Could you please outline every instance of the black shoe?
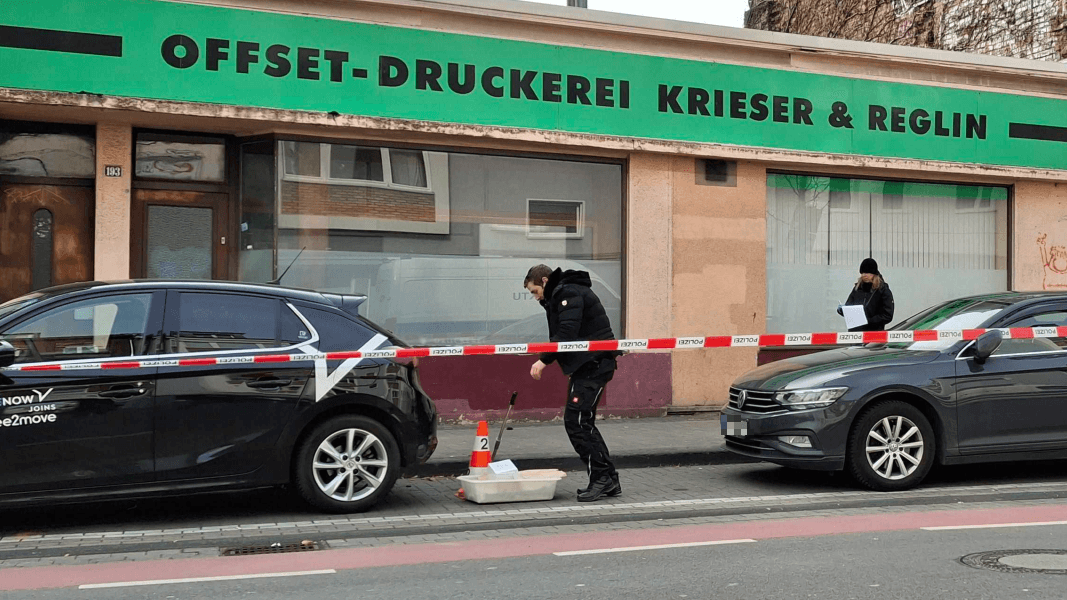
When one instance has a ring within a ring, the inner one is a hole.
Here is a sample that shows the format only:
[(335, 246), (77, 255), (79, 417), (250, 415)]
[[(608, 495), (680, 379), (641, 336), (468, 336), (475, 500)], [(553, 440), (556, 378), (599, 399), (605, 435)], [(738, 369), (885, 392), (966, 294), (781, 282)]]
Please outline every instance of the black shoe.
[(590, 485), (584, 492), (578, 495), (577, 500), (580, 502), (590, 502), (595, 501), (605, 496), (609, 496), (621, 494), (621, 486), (616, 481), (609, 477), (603, 477)]
[[(614, 490), (603, 494), (608, 496), (615, 497), (621, 495), (621, 485), (618, 476), (614, 476), (613, 479), (615, 486)], [(587, 494), (589, 487), (585, 488), (581, 488), (575, 491), (578, 495)]]

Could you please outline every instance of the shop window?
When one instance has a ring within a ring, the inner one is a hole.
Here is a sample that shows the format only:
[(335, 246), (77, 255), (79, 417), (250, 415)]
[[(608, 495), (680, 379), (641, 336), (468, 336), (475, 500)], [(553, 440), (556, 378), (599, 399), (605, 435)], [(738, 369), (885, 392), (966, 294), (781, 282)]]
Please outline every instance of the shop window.
[(239, 270), (242, 280), (269, 281), (292, 264), (280, 283), (327, 292), (367, 295), (358, 311), (412, 345), (440, 345), (548, 341), (543, 310), (524, 289), (521, 282), (530, 267), (541, 262), (557, 268), (589, 271), (594, 291), (602, 299), (618, 335), (622, 335), (622, 168), (620, 164), (444, 152), (419, 149), (383, 149), (364, 145), (278, 141), (272, 170), (268, 168), (264, 147), (242, 147), (242, 231)]
[(875, 258), (896, 299), (895, 323), (929, 306), (958, 296), (1007, 290), (1008, 204), (1007, 188), (865, 180), (778, 174), (768, 175), (767, 210), (767, 250), (768, 280), (767, 331), (781, 332), (838, 331), (844, 326), (834, 308), (844, 301), (858, 277), (858, 264), (868, 256)]
[(137, 177), (170, 180), (209, 182), (224, 182), (226, 178), (226, 147), (223, 139), (201, 138), (149, 133), (138, 133), (136, 138), (135, 153), (135, 172)]
[(527, 199), (527, 236), (533, 238), (581, 238), (584, 230), (584, 203), (579, 201), (547, 200)]
[(93, 136), (62, 133), (5, 132), (0, 129), (0, 175), (8, 175), (61, 178), (93, 178), (95, 173), (95, 140)]

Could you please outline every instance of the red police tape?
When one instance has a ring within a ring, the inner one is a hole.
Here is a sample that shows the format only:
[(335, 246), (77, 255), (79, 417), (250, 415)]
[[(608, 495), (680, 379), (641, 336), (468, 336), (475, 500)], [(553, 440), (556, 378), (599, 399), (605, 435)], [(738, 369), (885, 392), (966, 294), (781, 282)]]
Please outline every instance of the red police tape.
[[(550, 352), (609, 351), (638, 351), (740, 347), (772, 347), (818, 345), (846, 345), (876, 343), (958, 341), (975, 339), (991, 329), (966, 329), (962, 330), (916, 330), (828, 333), (733, 335), (701, 337), (688, 337), (518, 344), (401, 348), (394, 347), (368, 351), (338, 351), (323, 353), (228, 355), (213, 357), (167, 358), (131, 360), (127, 357), (93, 362), (76, 361), (55, 363), (39, 363), (8, 366), (0, 371), (46, 371), (100, 369), (122, 369), (211, 366), (233, 364), (269, 363), (378, 358), (405, 358), (438, 356), (515, 355)], [(1067, 338), (1067, 327), (1044, 327), (996, 329), (1006, 339)]]

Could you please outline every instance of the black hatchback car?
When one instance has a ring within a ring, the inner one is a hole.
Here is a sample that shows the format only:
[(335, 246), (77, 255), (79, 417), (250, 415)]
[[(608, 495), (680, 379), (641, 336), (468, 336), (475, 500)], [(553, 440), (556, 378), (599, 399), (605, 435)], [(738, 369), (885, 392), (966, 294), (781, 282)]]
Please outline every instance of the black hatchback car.
[(383, 349), (404, 344), (356, 313), (364, 297), (313, 292), (270, 285), (218, 282), (133, 281), (72, 284), (37, 292), (0, 304), (0, 385), (0, 503), (35, 502), (291, 484), (314, 508), (334, 512), (363, 511), (386, 496), (403, 469), (424, 462), (436, 448), (436, 407), (421, 388), (415, 365), (378, 357), (253, 363), (255, 355), (316, 354), (333, 351)]
[[(770, 363), (739, 377), (730, 388), (730, 400), (721, 417), (727, 450), (798, 469), (846, 470), (863, 486), (884, 491), (908, 489), (920, 483), (934, 465), (1067, 457), (1067, 338), (1005, 339), (1001, 331), (987, 331), (973, 341), (959, 338), (917, 342), (876, 344), (821, 352)], [(1067, 293), (1001, 293), (956, 299), (932, 307), (895, 326), (894, 330), (944, 330), (1043, 327), (1042, 334), (1063, 335), (1067, 320)]]

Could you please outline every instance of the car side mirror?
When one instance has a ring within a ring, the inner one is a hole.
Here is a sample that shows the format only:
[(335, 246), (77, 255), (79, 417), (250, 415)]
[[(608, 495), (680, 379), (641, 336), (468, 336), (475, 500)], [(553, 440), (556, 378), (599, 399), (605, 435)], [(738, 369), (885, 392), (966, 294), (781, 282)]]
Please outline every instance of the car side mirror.
[(6, 367), (11, 365), (15, 362), (16, 356), (16, 350), (13, 345), (6, 341), (0, 341), (0, 368)]
[(1003, 334), (999, 331), (994, 330), (985, 332), (976, 339), (974, 347), (973, 356), (976, 362), (983, 365), (989, 357), (998, 349), (1003, 340)]

